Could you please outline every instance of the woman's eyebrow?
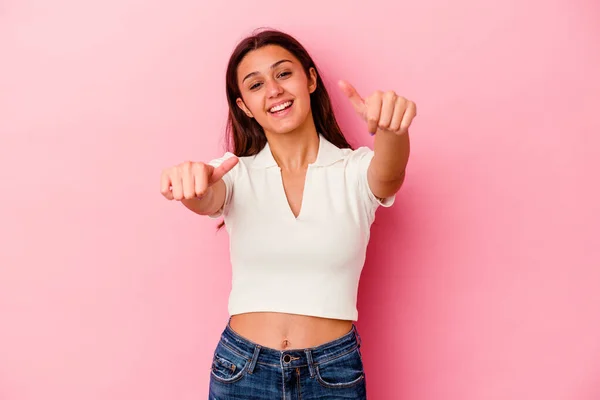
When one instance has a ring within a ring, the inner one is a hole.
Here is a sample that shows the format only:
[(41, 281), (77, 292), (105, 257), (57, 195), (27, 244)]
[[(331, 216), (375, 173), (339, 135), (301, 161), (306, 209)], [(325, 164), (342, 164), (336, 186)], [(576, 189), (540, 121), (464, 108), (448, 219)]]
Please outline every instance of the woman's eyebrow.
[[(280, 60), (271, 65), (270, 68), (271, 70), (275, 68), (279, 65), (285, 62), (289, 62), (291, 63), (292, 61), (287, 59), (284, 59)], [(252, 72), (245, 76), (242, 82), (243, 82), (247, 79), (260, 73), (257, 71), (253, 72)]]

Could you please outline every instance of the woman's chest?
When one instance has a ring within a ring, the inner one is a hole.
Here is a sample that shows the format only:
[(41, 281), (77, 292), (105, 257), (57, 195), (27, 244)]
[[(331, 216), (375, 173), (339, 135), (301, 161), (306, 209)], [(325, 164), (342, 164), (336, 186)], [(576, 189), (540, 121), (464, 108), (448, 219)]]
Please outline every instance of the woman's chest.
[(326, 220), (332, 221), (338, 218), (360, 222), (361, 216), (361, 206), (357, 190), (357, 184), (348, 180), (343, 169), (326, 171), (322, 169), (309, 167), (304, 174), (287, 174), (275, 168), (249, 174), (236, 181), (232, 196), (229, 219), (233, 222), (251, 223), (260, 222), (277, 224), (304, 221)]
[(232, 252), (236, 254), (243, 254), (246, 260), (280, 256), (288, 261), (292, 257), (299, 257), (303, 263), (334, 257), (341, 265), (346, 261), (344, 257), (354, 257), (362, 252), (368, 241), (370, 223), (361, 210), (361, 205), (356, 194), (355, 183), (347, 181), (342, 170), (327, 173), (317, 168), (307, 170), (305, 177), (299, 176), (286, 178), (276, 167), (267, 173), (258, 174), (236, 181), (231, 204), (226, 220), (230, 236)]

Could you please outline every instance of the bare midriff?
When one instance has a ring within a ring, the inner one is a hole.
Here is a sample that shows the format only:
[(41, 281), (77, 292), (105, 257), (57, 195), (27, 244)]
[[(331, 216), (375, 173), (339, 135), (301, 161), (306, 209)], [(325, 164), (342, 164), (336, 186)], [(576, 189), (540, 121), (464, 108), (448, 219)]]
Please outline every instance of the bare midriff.
[(352, 327), (352, 321), (346, 320), (332, 319), (301, 315), (270, 312), (254, 312), (231, 316), (230, 326), (239, 335), (261, 346), (280, 350), (301, 349), (315, 347), (339, 338), (351, 331)]

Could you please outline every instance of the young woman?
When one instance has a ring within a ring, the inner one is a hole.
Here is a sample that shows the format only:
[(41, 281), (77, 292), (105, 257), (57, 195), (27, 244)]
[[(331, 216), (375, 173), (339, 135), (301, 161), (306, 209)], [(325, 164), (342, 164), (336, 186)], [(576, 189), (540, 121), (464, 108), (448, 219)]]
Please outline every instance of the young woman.
[(208, 162), (186, 162), (164, 170), (161, 179), (162, 193), (167, 199), (180, 201), (193, 212), (214, 218), (222, 216), (230, 238), (232, 281), (228, 310), (231, 317), (215, 350), (210, 378), (209, 399), (366, 399), (366, 384), (360, 350), (360, 338), (353, 322), (358, 318), (356, 303), (359, 278), (363, 266), (371, 226), (378, 206), (390, 207), (404, 180), (409, 153), (408, 128), (416, 114), (416, 105), (391, 91), (376, 92), (364, 100), (349, 83), (340, 82), (340, 87), (374, 136), (374, 151), (364, 147), (353, 150), (344, 137), (333, 114), (329, 96), (314, 62), (300, 43), (292, 37), (279, 31), (269, 30), (256, 33), (240, 42), (231, 56), (226, 73), (226, 89), (229, 106), (228, 135), (233, 149), (222, 157)]

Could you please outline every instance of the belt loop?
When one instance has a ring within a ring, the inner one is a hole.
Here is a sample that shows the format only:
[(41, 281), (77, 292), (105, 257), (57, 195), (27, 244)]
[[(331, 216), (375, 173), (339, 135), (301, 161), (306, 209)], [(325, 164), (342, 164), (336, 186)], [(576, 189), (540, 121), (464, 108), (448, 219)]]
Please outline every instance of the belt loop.
[(251, 374), (252, 374), (256, 365), (257, 361), (260, 351), (261, 347), (260, 345), (256, 345), (254, 351), (253, 356), (251, 360), (250, 365), (248, 369), (248, 373)]
[(305, 355), (306, 353), (308, 367), (309, 369), (310, 377), (313, 378), (315, 374), (312, 356), (312, 353), (310, 349), (305, 349)]
[(353, 325), (353, 329), (357, 340), (358, 346), (360, 349), (362, 342), (362, 340), (357, 328), (355, 327), (357, 326)]

